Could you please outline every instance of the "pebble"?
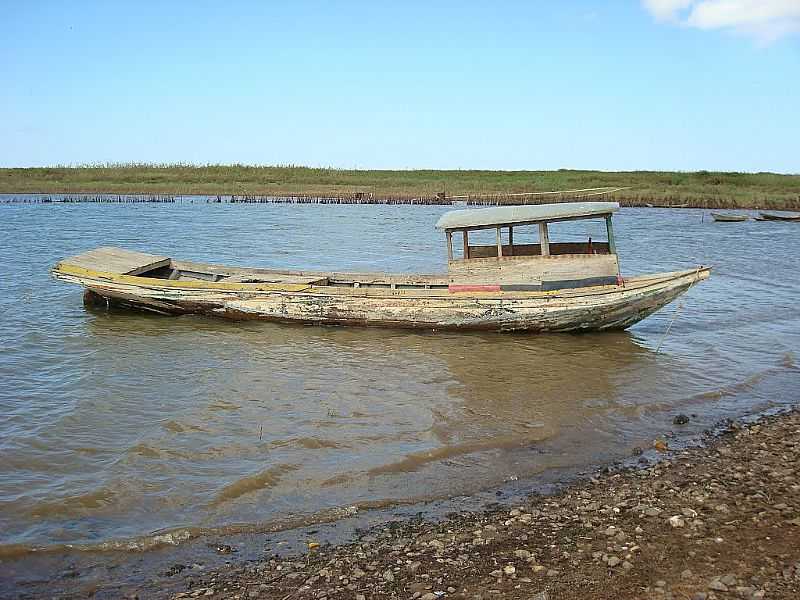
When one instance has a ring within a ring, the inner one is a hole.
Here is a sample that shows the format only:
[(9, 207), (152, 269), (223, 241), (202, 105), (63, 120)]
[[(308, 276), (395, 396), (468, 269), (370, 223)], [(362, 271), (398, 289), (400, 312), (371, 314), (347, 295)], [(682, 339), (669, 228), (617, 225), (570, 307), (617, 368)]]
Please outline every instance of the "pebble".
[(711, 580), (708, 585), (708, 589), (715, 591), (727, 592), (729, 587), (717, 578), (716, 577), (715, 579)]
[(682, 528), (685, 526), (685, 522), (683, 518), (679, 515), (675, 515), (668, 519), (668, 523), (674, 528)]
[(668, 443), (662, 439), (656, 439), (653, 443), (653, 447), (659, 452), (667, 452), (669, 449)]

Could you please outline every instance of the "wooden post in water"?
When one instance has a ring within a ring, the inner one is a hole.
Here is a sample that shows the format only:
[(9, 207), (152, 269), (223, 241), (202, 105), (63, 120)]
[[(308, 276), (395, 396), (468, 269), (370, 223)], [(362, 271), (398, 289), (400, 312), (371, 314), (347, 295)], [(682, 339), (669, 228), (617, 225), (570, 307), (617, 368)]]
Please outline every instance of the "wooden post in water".
[(547, 223), (539, 223), (539, 233), (541, 252), (541, 256), (550, 256), (549, 241), (549, 236)]

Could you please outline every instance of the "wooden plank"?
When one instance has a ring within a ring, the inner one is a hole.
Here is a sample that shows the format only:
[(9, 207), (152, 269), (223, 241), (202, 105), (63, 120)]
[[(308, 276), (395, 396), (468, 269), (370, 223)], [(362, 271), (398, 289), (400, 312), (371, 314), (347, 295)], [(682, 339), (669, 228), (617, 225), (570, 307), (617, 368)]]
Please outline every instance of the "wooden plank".
[(96, 271), (118, 274), (137, 275), (151, 270), (170, 265), (170, 257), (149, 254), (112, 247), (100, 247), (78, 255), (64, 259), (61, 263)]
[(454, 284), (527, 284), (545, 281), (576, 280), (600, 277), (616, 277), (619, 273), (618, 257), (613, 254), (599, 254), (593, 255), (581, 254), (575, 255), (534, 256), (529, 257), (519, 256), (506, 256), (499, 258), (475, 258), (468, 261), (454, 261), (449, 264), (449, 283)]
[[(216, 275), (214, 276), (220, 278), (213, 281), (220, 281), (244, 283), (264, 283), (297, 284), (322, 285), (327, 285), (328, 281), (328, 277), (310, 276), (304, 276), (289, 274), (282, 274), (281, 273), (266, 275), (251, 275), (245, 274), (230, 276)], [(191, 277), (191, 272), (186, 273)], [(182, 275), (181, 279), (186, 278)]]
[(219, 274), (230, 278), (251, 276), (258, 277), (262, 276), (266, 278), (275, 277), (281, 278), (290, 276), (307, 277), (311, 281), (323, 280), (327, 279), (333, 282), (344, 284), (348, 282), (357, 282), (369, 284), (394, 282), (399, 285), (406, 284), (434, 285), (447, 283), (447, 276), (443, 274), (390, 274), (378, 272), (361, 272), (357, 273), (345, 272), (333, 272), (307, 271), (284, 269), (248, 268), (219, 265), (172, 259), (171, 264), (176, 269)]
[[(551, 243), (549, 244), (550, 255), (552, 256), (568, 254), (572, 255), (583, 254), (588, 254), (588, 242), (577, 242)], [(518, 244), (513, 247), (513, 254), (509, 245), (503, 245), (503, 256), (541, 256), (541, 249), (539, 244)], [(470, 246), (470, 259), (497, 257), (497, 249), (495, 245), (487, 245), (485, 246)], [(592, 242), (593, 254), (610, 254), (609, 245), (605, 242)]]

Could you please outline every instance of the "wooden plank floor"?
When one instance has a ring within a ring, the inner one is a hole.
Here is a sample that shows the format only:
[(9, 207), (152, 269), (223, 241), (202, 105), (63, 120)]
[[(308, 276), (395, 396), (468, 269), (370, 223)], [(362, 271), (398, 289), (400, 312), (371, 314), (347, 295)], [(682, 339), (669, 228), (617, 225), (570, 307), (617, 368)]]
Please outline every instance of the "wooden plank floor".
[(100, 247), (78, 255), (64, 259), (62, 263), (96, 271), (120, 274), (137, 275), (170, 264), (170, 258), (166, 257), (127, 250), (115, 247)]

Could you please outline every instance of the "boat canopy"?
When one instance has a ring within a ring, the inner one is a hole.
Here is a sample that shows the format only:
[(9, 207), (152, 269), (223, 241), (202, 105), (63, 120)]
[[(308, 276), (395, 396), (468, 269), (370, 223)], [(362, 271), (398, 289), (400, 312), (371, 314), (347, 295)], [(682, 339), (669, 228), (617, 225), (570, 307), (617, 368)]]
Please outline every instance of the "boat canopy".
[(574, 202), (572, 203), (562, 203), (535, 205), (507, 206), (499, 207), (450, 211), (441, 216), (436, 225), (437, 229), (450, 230), (460, 230), (490, 228), (504, 226), (529, 224), (604, 216), (608, 216), (619, 209), (619, 204), (615, 202)]

